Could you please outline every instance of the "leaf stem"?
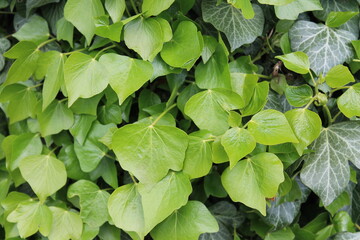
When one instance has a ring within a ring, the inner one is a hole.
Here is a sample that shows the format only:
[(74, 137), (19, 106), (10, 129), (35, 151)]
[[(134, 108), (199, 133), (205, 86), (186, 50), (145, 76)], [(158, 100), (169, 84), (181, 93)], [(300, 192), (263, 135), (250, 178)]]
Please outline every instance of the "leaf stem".
[(86, 48), (81, 48), (83, 49), (78, 49), (70, 52), (64, 53), (62, 54), (66, 56), (68, 55), (71, 55), (72, 53), (79, 52), (86, 50)]
[(113, 44), (113, 45), (106, 47), (102, 49), (95, 55), (94, 59), (98, 59), (96, 58), (103, 52), (109, 49), (116, 47), (117, 46)]
[(57, 40), (55, 39), (57, 38), (54, 38), (50, 39), (46, 41), (45, 41), (38, 45), (37, 49), (39, 49), (47, 44), (52, 42)]
[(314, 85), (315, 91), (315, 95), (317, 95), (319, 91), (318, 90), (318, 83), (316, 82), (312, 73), (310, 69), (309, 72), (309, 73), (312, 81)]
[(139, 14), (139, 12), (133, 0), (130, 0), (132, 7), (136, 14)]
[(116, 161), (117, 159), (112, 156), (108, 154), (105, 154), (105, 156), (111, 159)]
[(353, 59), (352, 61), (356, 62), (360, 62), (360, 59)]
[(310, 101), (303, 109), (308, 109), (311, 104), (315, 101), (316, 97), (313, 97)]
[(331, 120), (332, 123), (334, 123), (338, 116), (339, 117), (341, 115), (341, 111), (339, 111)]
[(125, 5), (125, 9), (128, 16), (129, 17), (131, 17), (131, 15), (126, 4)]
[(269, 76), (268, 76), (260, 74), (254, 74), (260, 78), (269, 79), (273, 79)]
[(151, 126), (155, 126), (158, 121), (167, 113), (172, 109), (178, 105), (176, 103), (172, 105), (163, 111), (155, 120), (151, 125)]
[(29, 86), (28, 89), (30, 89), (38, 87), (43, 85), (43, 83), (38, 83), (40, 84), (37, 84), (33, 86)]
[(127, 49), (119, 44), (115, 43), (115, 44), (117, 48), (128, 56), (132, 56), (133, 54)]
[(9, 14), (14, 15), (15, 13), (14, 12), (0, 11), (0, 14)]
[(325, 105), (323, 106), (323, 110), (325, 113), (328, 121), (328, 125), (331, 125), (332, 123), (332, 118), (331, 113), (327, 105)]
[(59, 100), (59, 103), (61, 103), (68, 100), (68, 98), (66, 98)]
[(351, 87), (349, 86), (342, 86), (344, 87), (339, 87), (332, 90), (331, 90), (329, 94), (330, 94), (330, 96), (335, 92), (339, 90), (347, 89)]
[(56, 151), (59, 147), (60, 146), (57, 146), (51, 150), (47, 155), (49, 155), (49, 156)]
[(129, 171), (129, 174), (131, 178), (135, 185), (138, 184), (138, 183), (133, 175), (133, 173), (132, 175)]

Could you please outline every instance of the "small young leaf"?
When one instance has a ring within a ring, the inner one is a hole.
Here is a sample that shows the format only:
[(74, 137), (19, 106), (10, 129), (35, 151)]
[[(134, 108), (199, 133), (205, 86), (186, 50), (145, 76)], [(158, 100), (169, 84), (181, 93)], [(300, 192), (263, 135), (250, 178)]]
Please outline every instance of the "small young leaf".
[(105, 7), (111, 18), (114, 23), (116, 23), (120, 21), (122, 17), (125, 10), (126, 6), (125, 0), (105, 0)]
[(328, 85), (333, 88), (335, 88), (343, 86), (351, 82), (355, 82), (355, 81), (354, 77), (346, 66), (341, 65), (337, 65), (330, 69), (329, 71), (326, 75), (325, 80)]
[(360, 99), (360, 82), (356, 84), (352, 85), (345, 93), (338, 98), (337, 103), (338, 106), (340, 110), (346, 117), (350, 118), (354, 116), (360, 116), (360, 107), (359, 103)]
[(160, 1), (152, 0), (144, 0), (142, 4), (142, 12), (143, 12), (145, 17), (155, 16), (159, 14), (163, 11), (167, 9), (173, 4), (174, 0), (164, 0)]
[(353, 17), (357, 15), (360, 12), (330, 12), (327, 17), (325, 24), (329, 27), (333, 27), (335, 28), (340, 26), (348, 21)]
[(284, 62), (285, 65), (288, 69), (293, 71), (297, 73), (304, 74), (308, 73), (310, 70), (310, 64), (308, 56), (305, 53), (301, 52), (293, 52), (295, 53), (291, 53), (275, 57), (277, 58)]

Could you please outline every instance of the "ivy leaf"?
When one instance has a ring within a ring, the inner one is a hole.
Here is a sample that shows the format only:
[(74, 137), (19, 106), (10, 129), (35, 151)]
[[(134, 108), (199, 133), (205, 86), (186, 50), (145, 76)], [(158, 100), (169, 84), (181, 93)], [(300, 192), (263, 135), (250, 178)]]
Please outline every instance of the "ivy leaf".
[(67, 197), (70, 198), (77, 196), (80, 198), (80, 215), (84, 223), (85, 223), (92, 227), (99, 227), (108, 220), (109, 217), (107, 209), (107, 204), (110, 194), (103, 190), (100, 190), (98, 186), (94, 183), (86, 180), (79, 180), (70, 186), (68, 189)]
[[(224, 187), (233, 201), (241, 202), (248, 206), (259, 210), (261, 214), (266, 215), (266, 202), (265, 198), (271, 198), (275, 196), (277, 192), (279, 184), (284, 181), (283, 168), (282, 162), (280, 160), (277, 156), (271, 153), (260, 153), (245, 160), (238, 162), (233, 169), (227, 168), (223, 173), (221, 178)], [(234, 184), (235, 181), (239, 184)]]
[(345, 85), (351, 82), (355, 82), (355, 81), (354, 77), (346, 66), (341, 65), (337, 65), (330, 69), (325, 78), (326, 83), (331, 87), (334, 88), (340, 87)]
[(352, 59), (354, 52), (350, 45), (352, 40), (358, 39), (351, 33), (347, 31), (339, 29), (333, 29), (321, 24), (317, 24), (312, 22), (300, 20), (295, 23), (289, 31), (289, 35), (292, 49), (295, 51), (302, 51), (308, 55), (310, 62), (310, 68), (315, 71), (316, 74), (325, 74), (333, 67), (344, 62)]
[(296, 20), (298, 18), (299, 14), (304, 12), (317, 10), (321, 10), (323, 9), (321, 4), (319, 0), (295, 0), (285, 5), (277, 6), (275, 6), (275, 10), (276, 16), (280, 19), (292, 20)]
[(189, 136), (189, 143), (188, 147), (186, 151), (183, 169), (184, 173), (190, 176), (191, 179), (196, 178), (203, 177), (209, 173), (212, 166), (212, 155), (210, 143), (203, 139), (195, 136)]
[(64, 9), (64, 15), (65, 19), (73, 24), (85, 37), (88, 45), (90, 45), (93, 36), (95, 32), (95, 18), (104, 15), (104, 10), (102, 4), (100, 0), (70, 0), (66, 2)]
[(79, 98), (89, 98), (98, 94), (102, 92), (107, 86), (109, 82), (108, 74), (104, 70), (105, 66), (90, 56), (82, 53), (76, 52), (71, 55), (65, 63), (64, 72), (65, 84), (69, 99), (68, 104), (70, 106)]
[(60, 131), (69, 129), (73, 124), (74, 123), (74, 119), (73, 112), (65, 106), (62, 102), (56, 100), (48, 106), (45, 111), (41, 112), (38, 116), (38, 120), (40, 125), (40, 130), (41, 134), (43, 137), (59, 133)]
[(203, 41), (201, 33), (197, 29), (196, 25), (189, 21), (181, 21), (175, 30), (173, 38), (169, 42), (165, 43), (163, 48), (160, 54), (163, 60), (168, 64), (173, 67), (185, 68), (189, 70), (200, 56), (202, 52), (203, 45)]
[(288, 4), (294, 1), (295, 0), (260, 0), (258, 1), (262, 4), (265, 4), (279, 6)]
[[(191, 97), (188, 101), (185, 106), (185, 114), (189, 116), (200, 129), (205, 129), (210, 131), (214, 134), (219, 135), (223, 134), (229, 127), (227, 120), (228, 118), (228, 111), (241, 108), (244, 106), (243, 101), (241, 97), (235, 93), (229, 90), (221, 89), (213, 89), (198, 93)], [(205, 118), (202, 116), (213, 116), (210, 118)]]
[(320, 134), (322, 127), (322, 123), (319, 115), (307, 109), (294, 109), (285, 113), (285, 115), (296, 136), (300, 143), (293, 143), (299, 154), (302, 155), (304, 149), (316, 139)]
[(337, 234), (336, 235), (334, 239), (335, 240), (355, 240), (359, 238), (360, 237), (360, 233), (354, 233), (346, 232), (342, 232)]
[(175, 212), (165, 220), (154, 228), (151, 232), (151, 236), (156, 240), (165, 240), (174, 238), (188, 240), (197, 239), (201, 233), (210, 232), (217, 232), (219, 229), (218, 225), (215, 219), (211, 214), (207, 208), (201, 202), (195, 201), (189, 201), (186, 205)]
[(287, 142), (291, 142), (298, 143), (298, 140), (294, 134), (286, 118), (282, 113), (272, 109), (268, 109), (260, 112), (254, 115), (251, 119), (248, 124), (248, 129), (250, 133), (254, 136), (257, 142), (266, 145), (274, 145), (283, 143)]
[[(359, 145), (359, 138), (360, 126), (358, 122), (354, 121), (332, 124), (330, 127), (323, 129), (320, 135), (309, 148), (314, 151), (304, 157), (304, 161), (305, 163), (301, 171), (301, 181), (310, 188), (319, 196), (325, 206), (327, 206), (345, 190), (350, 178), (350, 172), (348, 162), (349, 160), (358, 167), (360, 166), (359, 158), (358, 158), (360, 146)], [(319, 177), (319, 171), (321, 174)]]
[(109, 26), (109, 21), (108, 16), (104, 15), (106, 16), (101, 16), (97, 18), (96, 17), (95, 26), (96, 26), (95, 33), (97, 35), (106, 38), (108, 38), (113, 41), (120, 42), (120, 37), (123, 26), (123, 23), (121, 22), (117, 22), (110, 25)]
[(10, 213), (7, 218), (7, 221), (12, 222), (16, 222), (19, 233), (22, 238), (26, 238), (34, 234), (38, 231), (44, 236), (48, 236), (50, 232), (52, 224), (52, 214), (48, 207), (40, 202), (31, 200), (25, 201), (20, 203), (15, 210)]
[(31, 16), (28, 20), (28, 22), (23, 25), (17, 32), (12, 35), (13, 36), (18, 40), (21, 41), (30, 41), (36, 44), (40, 44), (40, 43), (45, 41), (50, 37), (47, 21), (38, 15), (37, 16), (36, 14)]
[(62, 18), (57, 21), (56, 26), (57, 31), (56, 34), (58, 40), (63, 40), (67, 41), (70, 45), (72, 48), (73, 46), (73, 40), (74, 28), (73, 24), (68, 21), (64, 18)]
[(24, 178), (30, 185), (33, 190), (39, 198), (41, 202), (44, 202), (46, 198), (54, 193), (64, 186), (66, 182), (67, 176), (65, 166), (61, 161), (49, 155), (35, 155), (33, 156), (29, 156), (21, 160), (19, 167), (22, 175)]
[[(257, 76), (252, 77), (249, 75), (250, 77), (245, 76), (244, 82), (242, 84), (245, 84), (245, 86), (243, 85), (245, 94), (251, 93), (249, 92), (253, 90), (252, 95), (250, 100), (249, 98), (249, 103), (245, 108), (241, 110), (242, 116), (249, 116), (254, 114), (262, 110), (264, 107), (268, 99), (267, 98), (269, 91), (269, 83), (265, 81), (263, 82), (256, 83), (255, 86), (252, 85), (256, 78), (257, 81)], [(246, 86), (248, 84), (249, 82), (249, 86)]]
[(293, 52), (295, 53), (284, 54), (286, 55), (277, 56), (276, 58), (280, 59), (284, 63), (285, 67), (297, 73), (303, 74), (307, 74), (309, 72), (310, 68), (310, 64), (308, 56), (305, 53), (301, 52)]
[(125, 0), (106, 0), (105, 2), (105, 6), (106, 10), (109, 14), (111, 18), (114, 23), (121, 21), (121, 19), (125, 10), (126, 6)]
[(246, 19), (252, 19), (255, 15), (254, 11), (252, 7), (251, 1), (249, 0), (227, 0), (229, 1), (227, 2), (238, 8), (242, 10), (242, 13)]
[(145, 17), (155, 16), (160, 14), (163, 11), (167, 9), (172, 5), (175, 0), (165, 0), (161, 1), (151, 0), (144, 0), (142, 4), (142, 12), (143, 12)]
[(256, 38), (262, 34), (264, 23), (264, 17), (261, 8), (257, 5), (252, 6), (255, 13), (255, 17), (251, 19), (247, 19), (243, 16), (242, 11), (238, 9), (229, 4), (223, 3), (217, 5), (217, 0), (206, 0), (202, 2), (202, 8), (203, 18), (205, 22), (208, 22), (215, 26), (217, 30), (224, 32), (229, 42), (231, 47), (231, 52), (245, 44), (252, 43)]
[(81, 236), (83, 228), (83, 223), (80, 217), (77, 213), (70, 211), (57, 207), (49, 207), (53, 217), (52, 225), (50, 233), (48, 237), (51, 240), (75, 239), (79, 239)]
[(330, 27), (338, 27), (342, 25), (358, 14), (360, 12), (330, 12), (327, 17), (326, 20), (325, 24)]
[(279, 202), (279, 198), (276, 198), (275, 201), (271, 201), (271, 206), (266, 210), (267, 215), (265, 218), (265, 222), (269, 224), (273, 225), (276, 230), (286, 227), (292, 223), (299, 212), (301, 204), (301, 202), (299, 201), (289, 202), (285, 202), (281, 204)]
[(305, 84), (304, 85), (296, 86), (287, 86), (285, 90), (285, 95), (288, 102), (293, 106), (297, 107), (301, 107), (307, 104), (312, 100), (313, 96), (313, 91), (311, 87), (309, 85)]
[(78, 180), (83, 179), (87, 179), (89, 178), (88, 174), (84, 173), (81, 169), (80, 166), (79, 161), (74, 150), (74, 145), (67, 145), (61, 149), (57, 157), (60, 160), (64, 163), (67, 173), (67, 177), (71, 179)]
[(223, 145), (226, 152), (229, 158), (230, 162), (230, 169), (231, 169), (235, 166), (237, 162), (247, 155), (253, 151), (256, 145), (256, 142), (254, 138), (249, 132), (248, 130), (241, 128), (236, 127), (228, 130), (225, 133), (221, 138), (221, 144)]
[(144, 83), (150, 79), (153, 73), (152, 65), (148, 62), (112, 53), (102, 55), (98, 62), (102, 63), (108, 71), (110, 76), (109, 79), (110, 85), (117, 94), (119, 99), (120, 106), (125, 100), (129, 96), (139, 89)]
[(345, 91), (345, 93), (338, 98), (337, 103), (338, 106), (340, 110), (346, 117), (350, 118), (354, 116), (360, 116), (360, 107), (358, 103), (359, 103), (360, 99), (360, 83), (355, 83), (357, 84), (352, 85), (349, 89)]
[(36, 8), (38, 8), (45, 5), (51, 3), (58, 2), (61, 0), (29, 0), (27, 1), (26, 2), (26, 16), (28, 17), (32, 10)]
[(83, 145), (91, 128), (92, 124), (96, 119), (96, 117), (95, 116), (87, 115), (83, 114), (85, 115), (75, 115), (75, 121), (73, 125), (70, 129), (70, 132), (72, 136), (76, 139), (76, 141), (80, 143), (80, 145)]
[(227, 55), (226, 55), (223, 47), (219, 44), (218, 44), (215, 51), (205, 64), (201, 62), (198, 65), (195, 70), (195, 79), (196, 83), (200, 88), (205, 89), (220, 88), (231, 89), (231, 81)]
[(132, 173), (142, 182), (157, 182), (165, 176), (167, 175), (169, 169), (176, 171), (182, 170), (185, 153), (188, 143), (188, 138), (185, 132), (175, 127), (169, 126), (156, 126), (144, 124), (128, 124), (116, 131), (113, 136), (112, 146), (122, 168)]

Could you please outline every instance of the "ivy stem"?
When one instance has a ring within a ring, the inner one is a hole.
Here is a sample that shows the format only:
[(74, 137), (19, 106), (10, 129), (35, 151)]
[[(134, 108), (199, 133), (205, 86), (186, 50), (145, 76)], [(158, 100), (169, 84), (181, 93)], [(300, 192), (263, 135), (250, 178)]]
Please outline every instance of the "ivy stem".
[(30, 89), (38, 87), (43, 85), (43, 83), (39, 83), (39, 84), (32, 86), (28, 87), (28, 89)]
[(252, 120), (249, 121), (244, 125), (242, 127), (244, 130), (247, 126)]
[(117, 48), (124, 53), (129, 56), (132, 56), (131, 52), (129, 51), (124, 47), (119, 44), (117, 44), (115, 43)]
[(125, 5), (125, 9), (128, 16), (129, 17), (131, 17), (131, 15), (126, 4)]
[(360, 62), (360, 59), (353, 59), (352, 61), (356, 62)]
[(269, 76), (268, 76), (260, 74), (254, 74), (260, 78), (269, 79), (273, 79)]
[(157, 122), (167, 113), (172, 109), (178, 105), (176, 103), (172, 105), (163, 111), (155, 120), (151, 125), (152, 126), (156, 125)]
[(330, 97), (334, 92), (335, 92), (339, 90), (346, 89), (350, 88), (350, 86), (342, 86), (344, 87), (339, 87), (334, 89), (329, 92)]
[(334, 120), (338, 119), (336, 118), (340, 116), (341, 112), (340, 110), (331, 120), (332, 123), (336, 121)]
[(211, 139), (206, 139), (202, 141), (204, 142), (212, 142), (216, 140), (217, 139), (209, 138)]
[(103, 52), (109, 49), (116, 47), (117, 46), (113, 44), (113, 45), (107, 47), (102, 49), (95, 55), (94, 59), (98, 59), (96, 58)]
[(329, 109), (327, 105), (325, 105), (324, 104), (323, 109), (326, 114), (328, 122), (328, 125), (331, 125), (332, 123), (332, 117)]
[(83, 49), (78, 49), (70, 52), (64, 53), (62, 54), (66, 56), (68, 55), (71, 55), (72, 53), (79, 52), (86, 50), (86, 48), (81, 48)]
[(315, 90), (315, 94), (317, 95), (319, 91), (318, 90), (318, 85), (314, 78), (313, 74), (312, 73), (310, 69), (309, 72), (309, 73), (312, 81), (314, 85)]
[(111, 159), (116, 161), (117, 159), (112, 156), (108, 154), (105, 154), (105, 156)]
[(9, 14), (14, 15), (16, 13), (12, 12), (0, 11), (0, 14)]
[(310, 101), (303, 109), (308, 109), (310, 105), (314, 102), (316, 98), (314, 96)]
[(56, 151), (59, 147), (60, 146), (57, 146), (51, 150), (47, 155), (49, 155), (49, 156)]
[(59, 103), (61, 103), (68, 100), (68, 98), (66, 98), (59, 100)]
[(130, 0), (132, 7), (136, 14), (139, 14), (139, 12), (133, 0)]
[(39, 49), (47, 44), (52, 42), (57, 40), (55, 39), (57, 38), (53, 38), (48, 40), (44, 42), (42, 42), (42, 43), (38, 45), (37, 49)]
[(131, 178), (135, 185), (138, 184), (138, 183), (133, 175), (133, 173), (132, 175), (129, 171), (129, 174)]

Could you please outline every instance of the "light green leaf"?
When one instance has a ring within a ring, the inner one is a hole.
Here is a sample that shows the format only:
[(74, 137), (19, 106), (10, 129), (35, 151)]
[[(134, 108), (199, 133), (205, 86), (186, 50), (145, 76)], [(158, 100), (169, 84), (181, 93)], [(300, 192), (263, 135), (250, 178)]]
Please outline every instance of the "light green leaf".
[(217, 40), (214, 37), (206, 35), (203, 35), (204, 46), (202, 50), (201, 56), (204, 64), (208, 63), (207, 62), (213, 54), (217, 48), (218, 44)]
[(68, 198), (72, 198), (76, 196), (80, 197), (80, 215), (84, 223), (92, 227), (100, 227), (104, 222), (108, 221), (109, 217), (107, 208), (107, 204), (110, 194), (103, 190), (100, 190), (98, 186), (94, 183), (86, 180), (79, 180), (73, 184), (68, 188), (68, 192), (67, 194)]
[(126, 24), (124, 28), (124, 38), (126, 46), (131, 49), (138, 53), (142, 58), (144, 60), (152, 61), (155, 57), (161, 50), (163, 47), (164, 37), (165, 37), (163, 28), (161, 23), (155, 18), (147, 18), (139, 17)]
[(232, 169), (236, 164), (236, 163), (248, 154), (252, 152), (255, 148), (256, 144), (254, 137), (250, 134), (248, 130), (241, 128), (236, 127), (228, 130), (226, 132), (221, 138), (221, 144), (223, 145), (226, 152), (229, 158), (230, 162), (230, 169)]
[(173, 4), (174, 0), (164, 0), (160, 1), (156, 0), (144, 0), (142, 4), (142, 12), (143, 12), (145, 17), (155, 16), (159, 14), (163, 11), (167, 9)]
[(64, 18), (62, 18), (58, 20), (56, 24), (56, 31), (57, 29), (56, 35), (58, 40), (64, 40), (66, 41), (71, 45), (69, 46), (73, 47), (73, 39), (74, 29), (74, 25), (68, 21)]
[[(266, 80), (262, 82), (258, 83), (254, 86), (250, 85), (251, 86), (244, 86), (245, 89), (243, 90), (247, 95), (251, 91), (253, 90), (252, 96), (250, 101), (249, 102), (249, 103), (245, 108), (241, 110), (242, 116), (247, 116), (252, 115), (258, 112), (263, 109), (268, 99), (267, 98), (269, 91), (269, 84)], [(252, 75), (246, 75), (244, 81), (242, 84), (246, 84), (248, 81), (251, 85), (257, 78), (256, 76), (252, 78)]]
[(28, 20), (28, 22), (23, 25), (17, 32), (12, 35), (13, 36), (18, 40), (21, 41), (30, 41), (36, 43), (34, 44), (38, 44), (47, 40), (50, 37), (47, 21), (38, 15), (37, 16), (36, 14), (31, 16)]
[(44, 202), (47, 197), (53, 194), (66, 184), (67, 176), (65, 166), (62, 162), (55, 158), (49, 155), (32, 155), (34, 156), (29, 156), (21, 160), (19, 167), (22, 175), (24, 178), (30, 185), (33, 190), (39, 198), (41, 202)]
[(175, 127), (167, 126), (156, 126), (144, 124), (128, 124), (116, 131), (113, 136), (112, 146), (122, 168), (132, 173), (142, 182), (156, 182), (158, 181), (167, 175), (169, 169), (176, 171), (182, 170), (185, 153), (188, 143), (188, 138), (185, 132)]
[(354, 76), (351, 73), (348, 68), (348, 67), (342, 65), (338, 65), (330, 69), (325, 78), (326, 83), (331, 87), (334, 88), (340, 87), (345, 85), (351, 82), (355, 82)]
[(345, 23), (355, 16), (358, 15), (359, 12), (330, 12), (327, 17), (326, 20), (325, 24), (329, 27), (338, 27)]
[(360, 116), (360, 107), (359, 103), (360, 99), (360, 82), (356, 84), (352, 85), (348, 90), (337, 99), (337, 104), (340, 110), (346, 117), (350, 118), (354, 116)]
[(212, 153), (210, 143), (203, 139), (195, 136), (189, 136), (189, 143), (188, 147), (186, 151), (183, 169), (184, 173), (190, 176), (191, 179), (196, 178), (203, 177), (209, 173), (212, 166)]
[[(237, 163), (233, 169), (227, 168), (222, 175), (222, 182), (224, 187), (233, 201), (241, 202), (248, 206), (259, 210), (261, 214), (266, 215), (266, 202), (265, 198), (271, 198), (275, 196), (277, 192), (279, 184), (284, 181), (283, 168), (282, 162), (280, 160), (277, 156), (271, 153), (261, 153)], [(238, 184), (234, 184), (235, 181)]]
[(313, 96), (313, 91), (311, 87), (309, 85), (305, 84), (304, 85), (296, 86), (287, 86), (285, 90), (285, 95), (288, 102), (293, 106), (297, 107), (301, 107), (307, 104), (312, 100)]
[(264, 240), (293, 240), (295, 237), (295, 235), (290, 228), (286, 228), (273, 232), (271, 232), (267, 233)]
[(189, 240), (198, 239), (199, 235), (206, 232), (216, 232), (220, 229), (215, 219), (203, 203), (196, 201), (189, 201), (186, 205), (175, 212), (165, 220), (154, 228), (151, 232), (151, 236), (156, 240), (166, 240), (170, 239), (185, 240)]
[(51, 229), (52, 223), (52, 214), (48, 207), (39, 202), (35, 202), (32, 198), (31, 200), (20, 203), (15, 210), (10, 213), (7, 218), (7, 221), (12, 222), (16, 222), (19, 233), (22, 238), (26, 238), (34, 234), (38, 231), (44, 236), (48, 236)]
[(233, 6), (242, 10), (242, 13), (246, 19), (251, 19), (255, 16), (254, 9), (253, 11), (252, 5), (250, 0), (228, 0), (227, 2), (233, 5)]
[(298, 143), (298, 141), (291, 128), (284, 114), (276, 110), (268, 109), (258, 113), (252, 117), (248, 124), (248, 128), (249, 132), (253, 135), (258, 143), (266, 145), (274, 145), (283, 143), (287, 142), (291, 142)]
[(185, 68), (189, 70), (200, 56), (202, 52), (203, 45), (203, 41), (201, 33), (197, 29), (196, 25), (189, 21), (183, 21), (178, 24), (173, 37), (170, 42), (164, 44), (164, 46), (160, 54), (163, 60), (172, 67), (176, 67)]
[(122, 17), (125, 10), (126, 6), (125, 0), (106, 0), (105, 2), (105, 6), (106, 10), (109, 14), (113, 22), (115, 23), (120, 21)]
[(275, 6), (275, 10), (276, 16), (280, 19), (295, 20), (298, 18), (299, 14), (304, 12), (318, 10), (322, 10), (322, 7), (319, 0), (295, 0), (288, 4), (279, 6)]
[(79, 161), (74, 150), (74, 145), (67, 145), (61, 149), (57, 157), (60, 160), (64, 163), (67, 173), (67, 177), (71, 179), (77, 180), (82, 179), (87, 179), (89, 178), (88, 174), (84, 173), (81, 169), (80, 166)]
[(251, 19), (247, 19), (243, 16), (242, 11), (229, 4), (223, 3), (218, 5), (216, 0), (203, 0), (202, 3), (202, 9), (203, 17), (204, 21), (209, 22), (217, 29), (224, 32), (229, 42), (231, 47), (231, 52), (245, 44), (252, 43), (256, 38), (262, 34), (264, 23), (264, 17), (261, 8), (257, 5), (252, 6), (255, 13), (255, 17)]
[(41, 112), (38, 116), (38, 120), (40, 125), (40, 132), (43, 137), (59, 133), (60, 131), (69, 129), (73, 124), (74, 123), (74, 119), (73, 112), (65, 106), (62, 102), (56, 100), (48, 106), (45, 111)]
[[(244, 106), (243, 101), (241, 97), (235, 93), (229, 90), (221, 89), (213, 89), (198, 93), (191, 97), (188, 101), (185, 106), (185, 114), (189, 116), (200, 129), (205, 129), (210, 131), (214, 134), (219, 135), (223, 134), (229, 127), (227, 120), (228, 118), (228, 111), (241, 108)], [(210, 118), (204, 118), (204, 116), (213, 116)]]
[(259, 78), (255, 75), (251, 74), (237, 73), (233, 73), (232, 71), (231, 75), (231, 78), (232, 90), (238, 94), (243, 98), (246, 107), (249, 104), (253, 95), (255, 88), (258, 87), (257, 83)]
[(218, 44), (215, 51), (205, 64), (202, 61), (198, 64), (195, 70), (195, 80), (198, 87), (204, 89), (220, 88), (231, 89), (231, 80), (228, 62), (228, 58), (225, 52), (223, 47), (219, 44)]
[(285, 67), (297, 73), (303, 74), (307, 74), (309, 72), (310, 68), (310, 64), (308, 56), (305, 53), (301, 52), (293, 52), (295, 53), (291, 53), (279, 56), (277, 56), (275, 57), (279, 59), (284, 62)]
[(279, 6), (288, 4), (294, 1), (295, 0), (259, 0), (259, 3), (264, 4)]
[(98, 94), (102, 92), (107, 86), (109, 82), (109, 79), (107, 71), (104, 71), (105, 66), (90, 56), (82, 53), (76, 52), (69, 57), (65, 63), (64, 70), (64, 76), (66, 88), (68, 95), (69, 99), (68, 104), (70, 106), (79, 98), (89, 98)]
[(305, 163), (301, 171), (301, 181), (310, 188), (319, 196), (325, 206), (328, 206), (337, 197), (343, 192), (348, 184), (350, 177), (350, 171), (348, 161), (350, 160), (355, 166), (360, 167), (359, 157), (360, 141), (360, 123), (355, 121), (349, 121), (331, 125), (330, 127), (323, 129), (320, 135), (309, 148), (313, 151), (304, 157), (304, 161)]
[(110, 25), (109, 26), (109, 21), (108, 16), (104, 15), (106, 16), (101, 16), (97, 18), (96, 17), (95, 26), (96, 26), (95, 33), (97, 35), (106, 38), (108, 38), (113, 41), (120, 42), (120, 37), (123, 26), (123, 23), (121, 22), (117, 22)]
[(117, 94), (119, 99), (120, 106), (125, 100), (129, 96), (139, 89), (144, 83), (150, 79), (153, 73), (152, 65), (148, 62), (112, 53), (102, 55), (99, 61), (101, 63), (105, 66), (108, 71), (110, 76), (109, 79), (110, 85)]
[(111, 157), (110, 155), (106, 157), (102, 159), (102, 160), (95, 170), (93, 170), (90, 174), (89, 172), (90, 178), (90, 179), (94, 181), (94, 180), (99, 178), (100, 177), (108, 184), (115, 189), (116, 188), (118, 187), (118, 174), (116, 165), (115, 160), (110, 158)]
[(66, 57), (61, 53), (56, 51), (50, 51), (45, 53), (40, 57), (46, 59), (48, 63), (48, 68), (46, 72), (46, 76), (44, 82), (43, 89), (42, 94), (43, 92), (43, 102), (42, 109), (45, 110), (48, 105), (54, 100), (61, 86), (64, 82), (64, 62), (66, 61)]
[(103, 92), (92, 97), (85, 99), (80, 98), (76, 100), (72, 106), (69, 108), (76, 114), (86, 114), (94, 116), (98, 115), (97, 114), (97, 109), (99, 102), (101, 99), (103, 95)]
[(96, 118), (95, 116), (87, 115), (83, 114), (85, 115), (75, 115), (75, 121), (73, 125), (70, 129), (70, 131), (71, 135), (77, 140), (75, 141), (79, 142), (82, 146), (87, 138), (88, 132), (90, 131), (92, 124), (95, 120)]
[(339, 29), (333, 29), (321, 24), (317, 24), (312, 22), (300, 20), (296, 22), (290, 30), (289, 35), (292, 49), (295, 51), (302, 51), (308, 55), (310, 62), (310, 67), (317, 74), (321, 73), (325, 75), (331, 68), (353, 58), (354, 52), (350, 45), (351, 41), (357, 39), (353, 34), (347, 31)]
[(122, 121), (122, 111), (121, 107), (117, 104), (113, 104), (109, 105), (105, 105), (101, 106), (98, 110), (98, 117), (99, 121), (103, 124), (107, 124), (111, 123), (120, 124)]
[(77, 213), (70, 211), (57, 207), (49, 207), (49, 208), (52, 213), (53, 218), (51, 230), (49, 236), (48, 235), (49, 240), (53, 240), (74, 239), (78, 239), (80, 238), (82, 233), (83, 225), (82, 221), (80, 217)]
[(90, 45), (93, 36), (95, 32), (95, 18), (104, 15), (104, 10), (102, 4), (100, 0), (70, 0), (66, 2), (64, 9), (64, 15), (65, 19), (73, 24), (85, 37), (88, 45)]

